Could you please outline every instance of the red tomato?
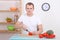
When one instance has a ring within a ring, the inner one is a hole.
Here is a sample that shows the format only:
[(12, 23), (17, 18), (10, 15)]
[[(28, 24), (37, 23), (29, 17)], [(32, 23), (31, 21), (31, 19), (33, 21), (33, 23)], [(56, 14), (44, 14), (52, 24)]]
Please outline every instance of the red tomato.
[(47, 35), (46, 38), (50, 38), (50, 35)]
[(43, 38), (44, 37), (43, 34), (39, 34), (39, 38)]
[(34, 33), (30, 32), (27, 34), (32, 36), (33, 34)]
[(51, 33), (50, 38), (55, 38), (55, 36), (56, 35), (52, 34)]
[(48, 38), (55, 38), (55, 35), (53, 34), (46, 36)]
[(43, 33), (44, 37), (48, 36), (48, 34), (47, 33)]

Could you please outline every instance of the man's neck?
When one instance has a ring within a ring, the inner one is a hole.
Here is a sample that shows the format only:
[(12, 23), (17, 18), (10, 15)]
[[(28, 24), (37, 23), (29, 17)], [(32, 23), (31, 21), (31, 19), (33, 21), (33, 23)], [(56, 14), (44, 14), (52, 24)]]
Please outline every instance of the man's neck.
[(33, 16), (33, 12), (32, 14), (28, 14), (26, 15), (30, 17)]

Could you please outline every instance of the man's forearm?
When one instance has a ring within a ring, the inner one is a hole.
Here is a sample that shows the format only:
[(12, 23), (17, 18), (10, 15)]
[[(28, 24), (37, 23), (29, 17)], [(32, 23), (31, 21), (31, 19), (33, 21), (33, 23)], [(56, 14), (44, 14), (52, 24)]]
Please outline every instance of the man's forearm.
[(43, 31), (44, 30), (40, 30), (36, 32), (39, 34), (43, 32)]
[(37, 31), (33, 31), (33, 34), (38, 35), (42, 33), (43, 31), (42, 25), (38, 25), (38, 30)]
[(42, 24), (40, 25), (38, 25), (38, 31), (36, 32), (41, 33), (43, 32)]

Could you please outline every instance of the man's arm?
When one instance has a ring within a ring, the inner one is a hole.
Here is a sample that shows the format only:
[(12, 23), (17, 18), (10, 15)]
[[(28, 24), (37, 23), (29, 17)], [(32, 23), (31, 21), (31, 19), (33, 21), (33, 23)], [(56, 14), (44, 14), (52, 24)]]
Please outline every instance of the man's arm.
[(43, 32), (43, 28), (41, 23), (40, 25), (37, 25), (38, 30), (33, 32), (33, 34), (37, 35), (42, 33)]
[(15, 25), (16, 30), (17, 29), (21, 29), (21, 28), (25, 30), (27, 29), (27, 27), (24, 23), (23, 25), (23, 22), (19, 22), (19, 20)]
[(15, 29), (18, 29), (22, 28), (23, 24), (22, 26), (22, 22), (17, 21), (15, 25)]
[(43, 32), (43, 29), (42, 24), (41, 24), (36, 27), (38, 28), (37, 33), (39, 34)]

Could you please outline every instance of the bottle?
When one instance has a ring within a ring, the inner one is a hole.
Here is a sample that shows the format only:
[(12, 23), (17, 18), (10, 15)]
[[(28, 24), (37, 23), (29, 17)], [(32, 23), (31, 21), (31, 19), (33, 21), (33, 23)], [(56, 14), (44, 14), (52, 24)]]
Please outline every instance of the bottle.
[(18, 19), (18, 15), (16, 13), (14, 16), (14, 23), (16, 23)]

